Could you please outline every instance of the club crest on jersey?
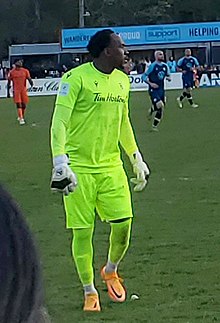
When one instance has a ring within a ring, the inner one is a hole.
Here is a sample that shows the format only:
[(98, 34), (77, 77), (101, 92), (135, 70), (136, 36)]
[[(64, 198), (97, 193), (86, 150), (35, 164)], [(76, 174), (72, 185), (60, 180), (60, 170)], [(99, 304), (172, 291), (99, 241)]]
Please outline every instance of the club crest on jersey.
[(124, 88), (122, 84), (122, 83), (119, 82), (119, 85), (122, 90), (124, 89)]
[(67, 96), (69, 92), (69, 84), (67, 83), (63, 83), (60, 85), (59, 94), (61, 96)]
[(96, 87), (98, 87), (98, 83), (95, 79), (94, 83)]
[(161, 80), (163, 80), (165, 78), (165, 74), (164, 71), (160, 71), (158, 74), (158, 78)]

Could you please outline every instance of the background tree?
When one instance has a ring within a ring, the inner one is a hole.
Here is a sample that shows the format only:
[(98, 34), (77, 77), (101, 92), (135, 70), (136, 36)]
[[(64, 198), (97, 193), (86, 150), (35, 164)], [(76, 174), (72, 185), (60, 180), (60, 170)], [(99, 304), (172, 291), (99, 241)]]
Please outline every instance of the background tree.
[[(90, 16), (85, 18), (85, 27), (100, 26), (146, 25), (150, 24), (196, 22), (220, 20), (220, 0), (184, 0), (119, 0), (85, 0), (85, 10), (90, 11)], [(78, 0), (1, 0), (0, 15), (0, 60), (4, 57), (8, 57), (8, 46), (11, 44), (45, 42), (59, 42), (59, 29), (66, 28), (76, 28), (79, 23), (78, 12), (79, 14)]]

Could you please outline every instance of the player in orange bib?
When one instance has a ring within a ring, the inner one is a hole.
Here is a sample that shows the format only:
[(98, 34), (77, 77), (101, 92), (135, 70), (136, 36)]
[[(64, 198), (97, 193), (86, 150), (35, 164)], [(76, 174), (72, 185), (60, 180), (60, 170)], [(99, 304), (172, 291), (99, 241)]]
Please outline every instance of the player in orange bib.
[(27, 93), (26, 80), (28, 80), (31, 86), (33, 86), (33, 82), (31, 78), (30, 73), (28, 69), (22, 67), (24, 62), (20, 59), (15, 61), (15, 66), (10, 72), (8, 78), (8, 97), (10, 97), (9, 91), (12, 81), (13, 87), (13, 98), (16, 105), (17, 106), (18, 120), (20, 124), (21, 125), (25, 124), (24, 116), (27, 103), (29, 102), (28, 94)]

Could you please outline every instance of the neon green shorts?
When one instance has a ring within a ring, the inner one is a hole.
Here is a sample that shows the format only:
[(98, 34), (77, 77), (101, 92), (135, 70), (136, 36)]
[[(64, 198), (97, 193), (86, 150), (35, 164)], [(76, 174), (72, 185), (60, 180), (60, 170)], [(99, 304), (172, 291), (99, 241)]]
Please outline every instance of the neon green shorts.
[(123, 218), (129, 218), (133, 216), (132, 213), (131, 198), (128, 184), (127, 177), (122, 167), (117, 167), (116, 169), (110, 170), (106, 173), (90, 173), (84, 174), (80, 173), (76, 173), (78, 184), (75, 192), (68, 195), (69, 196), (64, 196), (64, 205), (66, 213), (66, 228), (84, 228), (93, 227), (96, 213), (97, 213), (102, 221), (107, 221), (117, 220)]

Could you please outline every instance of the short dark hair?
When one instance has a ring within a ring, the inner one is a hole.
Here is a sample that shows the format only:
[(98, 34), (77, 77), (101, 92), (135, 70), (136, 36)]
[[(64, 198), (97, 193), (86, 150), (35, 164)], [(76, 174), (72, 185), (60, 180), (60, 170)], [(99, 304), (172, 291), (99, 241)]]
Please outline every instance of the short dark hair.
[(36, 322), (40, 322), (39, 318), (43, 303), (43, 291), (40, 264), (38, 254), (32, 234), (17, 204), (8, 192), (0, 185), (0, 301), (0, 323), (12, 323)]
[(111, 39), (111, 34), (115, 33), (114, 32), (113, 30), (109, 29), (104, 29), (100, 31), (99, 31), (92, 36), (87, 46), (87, 48), (89, 52), (93, 57), (94, 58), (98, 58), (103, 50), (107, 47), (109, 46)]
[(20, 61), (24, 62), (23, 61), (23, 59), (21, 58), (17, 58), (14, 60), (14, 64), (15, 64)]

